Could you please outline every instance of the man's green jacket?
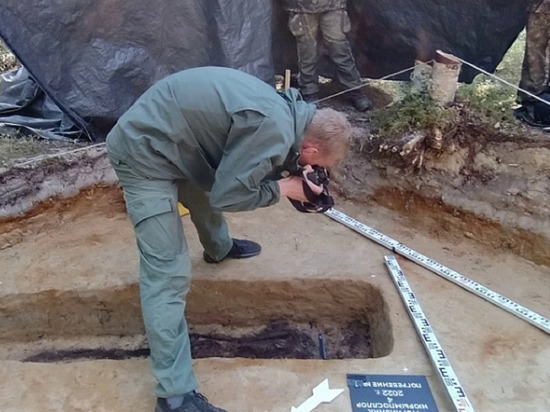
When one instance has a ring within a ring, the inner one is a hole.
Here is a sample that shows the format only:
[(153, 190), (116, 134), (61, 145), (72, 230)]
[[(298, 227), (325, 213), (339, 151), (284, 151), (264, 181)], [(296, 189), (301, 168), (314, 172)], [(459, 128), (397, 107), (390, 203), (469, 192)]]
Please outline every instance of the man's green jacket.
[(172, 179), (187, 178), (199, 185), (209, 196), (210, 203), (214, 208), (224, 211), (243, 211), (271, 205), (280, 200), (279, 185), (268, 177), (299, 151), (305, 131), (313, 116), (315, 106), (301, 100), (297, 91), (292, 89), (282, 93), (255, 77), (233, 69), (217, 67), (202, 67), (181, 71), (162, 79), (145, 92), (118, 121), (107, 137), (108, 150), (112, 157), (129, 165), (138, 173), (147, 179)]

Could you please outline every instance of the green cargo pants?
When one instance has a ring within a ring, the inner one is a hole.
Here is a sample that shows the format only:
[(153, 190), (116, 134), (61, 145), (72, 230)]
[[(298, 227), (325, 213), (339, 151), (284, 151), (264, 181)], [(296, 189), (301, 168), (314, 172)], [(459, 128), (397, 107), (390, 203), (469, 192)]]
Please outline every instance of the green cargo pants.
[(178, 200), (190, 211), (190, 217), (198, 232), (200, 241), (208, 254), (215, 259), (222, 259), (233, 246), (225, 220), (221, 212), (212, 209), (205, 192), (188, 180), (160, 180), (150, 179), (134, 171), (131, 166), (111, 157), (111, 162), (123, 189), (128, 214), (134, 228), (139, 254), (139, 279), (141, 306), (151, 357), (152, 372), (157, 381), (155, 392), (158, 397), (167, 397), (183, 394), (196, 389), (198, 385), (193, 371), (188, 328), (184, 314), (191, 277), (191, 265), (186, 241), (177, 205)]
[(290, 13), (288, 26), (290, 30), (296, 39), (299, 70), (298, 82), (302, 94), (307, 95), (319, 92), (317, 71), (318, 51), (317, 37), (320, 28), (324, 43), (329, 52), (329, 57), (337, 68), (336, 76), (339, 83), (348, 89), (362, 86), (360, 75), (356, 67), (354, 58), (346, 34), (350, 29), (349, 16), (345, 10), (334, 10), (321, 13)]

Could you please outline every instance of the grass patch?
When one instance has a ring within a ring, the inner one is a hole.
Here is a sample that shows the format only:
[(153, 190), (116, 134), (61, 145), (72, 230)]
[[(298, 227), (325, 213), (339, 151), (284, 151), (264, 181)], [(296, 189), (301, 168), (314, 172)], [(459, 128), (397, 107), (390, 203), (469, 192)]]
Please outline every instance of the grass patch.
[[(471, 84), (460, 84), (457, 93), (457, 101), (465, 105), (471, 112), (474, 118), (490, 124), (503, 123), (514, 125), (519, 124), (513, 115), (513, 110), (517, 106), (516, 99), (517, 92), (516, 89), (493, 77), (483, 74), (479, 74)], [(494, 75), (499, 78), (508, 82), (514, 85), (518, 85), (521, 77), (521, 71), (523, 60), (526, 34), (525, 30), (520, 33), (518, 37), (507, 52), (503, 59), (496, 69)]]
[(495, 71), (495, 75), (515, 85), (519, 84), (524, 53), (526, 37), (526, 32), (523, 30), (507, 52), (503, 59), (496, 69)]
[[(405, 83), (399, 84), (400, 90), (393, 94), (396, 101), (389, 107), (373, 111), (371, 116), (372, 134), (382, 138), (389, 137), (417, 130), (428, 130), (435, 126), (444, 129), (460, 120), (461, 113), (468, 112), (468, 119), (493, 127), (497, 125), (514, 127), (519, 125), (513, 114), (514, 109), (517, 105), (516, 100), (517, 90), (494, 77), (480, 73), (471, 84), (459, 84), (456, 95), (455, 104), (445, 107), (439, 107), (432, 101), (427, 91), (420, 93), (412, 93), (410, 84)], [(495, 71), (494, 75), (514, 85), (519, 85), (525, 44), (525, 31), (523, 31), (512, 45)]]
[(401, 99), (389, 107), (373, 111), (371, 119), (372, 133), (380, 137), (386, 137), (398, 135), (412, 130), (427, 129), (431, 129), (435, 126), (444, 127), (444, 125), (455, 121), (456, 115), (452, 109), (438, 106), (435, 104), (427, 93), (415, 93), (407, 92)]
[(0, 167), (8, 167), (13, 160), (31, 157), (40, 154), (42, 151), (38, 140), (34, 138), (22, 135), (15, 137), (11, 137), (7, 135), (0, 134)]
[[(17, 60), (0, 38), (0, 73), (13, 69), (17, 66)], [(1, 84), (1, 79), (0, 82)]]
[(484, 81), (462, 86), (457, 90), (456, 101), (466, 107), (471, 114), (473, 118), (492, 125), (506, 123), (513, 125), (518, 123), (513, 114), (513, 110), (517, 106), (516, 99), (516, 94), (512, 89), (503, 87), (490, 80)]

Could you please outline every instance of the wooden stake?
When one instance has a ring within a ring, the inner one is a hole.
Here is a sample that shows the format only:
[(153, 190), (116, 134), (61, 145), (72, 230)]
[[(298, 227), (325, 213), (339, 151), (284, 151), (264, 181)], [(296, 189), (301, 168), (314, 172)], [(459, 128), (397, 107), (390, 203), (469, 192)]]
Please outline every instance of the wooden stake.
[(291, 75), (291, 71), (288, 69), (285, 70), (284, 85), (284, 90), (288, 90), (290, 87)]

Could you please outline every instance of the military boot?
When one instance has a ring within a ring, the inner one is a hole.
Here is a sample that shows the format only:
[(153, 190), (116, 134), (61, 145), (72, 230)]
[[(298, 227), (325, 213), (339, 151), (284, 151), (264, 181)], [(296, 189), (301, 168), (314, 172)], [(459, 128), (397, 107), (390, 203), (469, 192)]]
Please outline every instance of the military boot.
[(355, 90), (348, 93), (348, 97), (355, 108), (356, 110), (360, 111), (364, 111), (368, 110), (371, 106), (372, 105), (370, 101), (367, 97), (362, 91), (358, 90)]
[(194, 391), (187, 394), (183, 398), (183, 402), (180, 406), (173, 409), (169, 407), (167, 400), (163, 398), (158, 398), (157, 401), (154, 412), (226, 412), (228, 411), (212, 406), (204, 396)]

